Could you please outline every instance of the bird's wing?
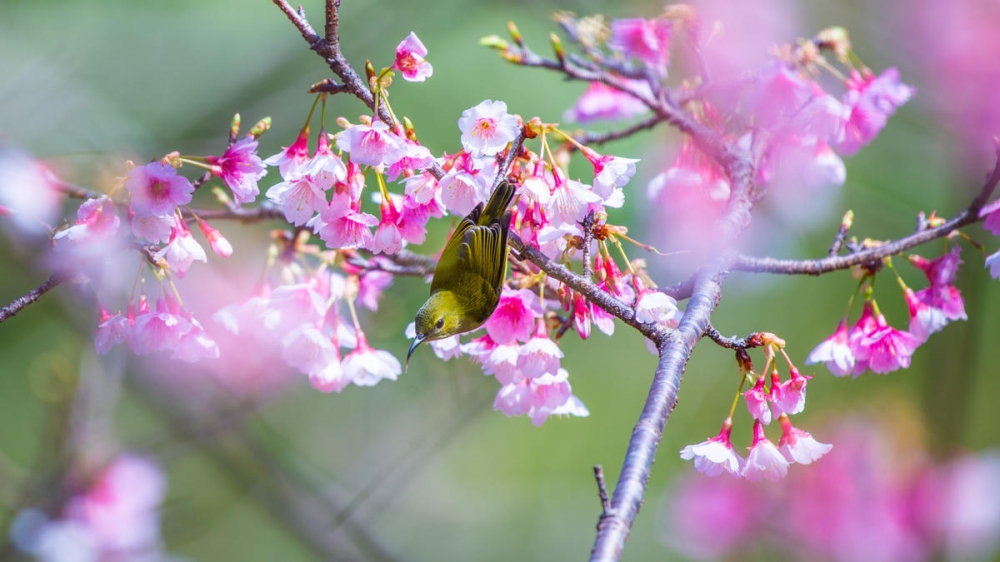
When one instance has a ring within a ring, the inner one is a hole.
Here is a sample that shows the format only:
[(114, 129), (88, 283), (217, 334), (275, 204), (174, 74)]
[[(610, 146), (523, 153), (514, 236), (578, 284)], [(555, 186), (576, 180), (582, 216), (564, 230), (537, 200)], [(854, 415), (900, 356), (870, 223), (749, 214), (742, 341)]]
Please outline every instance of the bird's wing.
[(431, 287), (432, 294), (438, 287), (454, 287), (456, 283), (461, 283), (461, 277), (473, 274), (485, 280), (490, 287), (499, 287), (503, 279), (506, 262), (506, 230), (497, 222), (490, 225), (476, 225), (465, 219), (455, 232), (441, 255)]

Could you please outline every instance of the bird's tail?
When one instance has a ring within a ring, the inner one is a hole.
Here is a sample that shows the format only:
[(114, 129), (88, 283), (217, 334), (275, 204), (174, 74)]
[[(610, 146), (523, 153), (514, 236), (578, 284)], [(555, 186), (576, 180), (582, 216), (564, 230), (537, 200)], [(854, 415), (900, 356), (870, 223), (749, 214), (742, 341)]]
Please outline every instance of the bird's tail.
[(515, 193), (515, 186), (506, 180), (503, 180), (495, 189), (482, 212), (477, 222), (480, 225), (488, 225), (493, 222), (501, 219)]

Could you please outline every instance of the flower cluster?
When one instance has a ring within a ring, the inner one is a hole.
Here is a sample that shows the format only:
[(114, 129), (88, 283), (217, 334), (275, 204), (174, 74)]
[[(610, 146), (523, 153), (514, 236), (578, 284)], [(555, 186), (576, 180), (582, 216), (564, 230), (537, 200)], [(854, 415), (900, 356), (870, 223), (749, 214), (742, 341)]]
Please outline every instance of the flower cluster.
[[(845, 419), (825, 429), (838, 445), (819, 463), (794, 471), (777, 486), (762, 486), (734, 479), (705, 479), (692, 474), (680, 476), (663, 498), (667, 505), (664, 538), (671, 548), (691, 560), (729, 560), (749, 552), (768, 560), (827, 560), (831, 561), (878, 560), (896, 562), (933, 559), (964, 560), (988, 560), (995, 557), (1000, 541), (1000, 505), (994, 500), (1000, 492), (1000, 461), (995, 450), (976, 455), (966, 453), (944, 461), (935, 461), (911, 433), (901, 434), (898, 427), (913, 427), (916, 421), (894, 412), (880, 419)], [(884, 402), (877, 409), (886, 413)]]
[(145, 458), (131, 455), (121, 455), (111, 462), (83, 492), (70, 498), (58, 514), (51, 516), (36, 508), (21, 511), (11, 525), (10, 533), (14, 543), (20, 550), (45, 562), (55, 562), (73, 560), (149, 560), (160, 559), (162, 547), (158, 509), (166, 494), (166, 482), (160, 468)]
[(807, 357), (806, 364), (824, 363), (835, 376), (852, 375), (856, 377), (869, 369), (874, 373), (885, 374), (910, 365), (912, 353), (932, 334), (944, 328), (950, 321), (966, 319), (963, 300), (959, 290), (953, 285), (960, 262), (959, 249), (956, 245), (952, 251), (932, 260), (915, 255), (909, 257), (909, 262), (922, 271), (928, 279), (929, 286), (914, 292), (897, 276), (908, 308), (910, 319), (908, 330), (900, 330), (890, 326), (872, 296), (873, 281), (868, 287), (862, 314), (854, 325), (848, 328), (848, 317), (843, 318), (832, 335), (818, 345)]
[[(758, 376), (753, 372), (749, 357), (744, 352), (737, 355), (745, 381), (752, 378), (753, 386), (742, 394), (747, 408), (754, 421), (752, 446), (746, 459), (735, 452), (731, 443), (732, 411), (724, 422), (720, 434), (700, 443), (686, 446), (680, 453), (683, 460), (693, 460), (695, 469), (711, 477), (727, 472), (736, 477), (742, 477), (751, 482), (757, 482), (765, 479), (774, 481), (785, 477), (791, 463), (807, 465), (817, 460), (831, 450), (831, 445), (818, 442), (807, 432), (793, 426), (789, 416), (801, 413), (805, 407), (807, 381), (813, 377), (800, 373), (781, 348), (784, 342), (770, 334), (757, 334), (757, 338), (764, 343), (767, 357), (764, 373)], [(763, 428), (776, 417), (783, 431), (777, 446), (767, 438)], [(774, 357), (774, 348), (780, 349), (788, 364), (789, 376), (782, 382)], [(773, 364), (769, 377), (765, 374)]]

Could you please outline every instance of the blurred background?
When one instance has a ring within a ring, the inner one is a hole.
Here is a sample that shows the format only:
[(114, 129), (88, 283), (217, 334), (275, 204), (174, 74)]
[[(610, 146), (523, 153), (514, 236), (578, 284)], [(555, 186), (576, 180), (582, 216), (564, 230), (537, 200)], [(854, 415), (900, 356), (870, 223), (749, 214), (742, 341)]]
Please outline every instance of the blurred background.
[[(164, 553), (189, 560), (579, 560), (588, 556), (600, 508), (591, 466), (602, 463), (612, 488), (657, 362), (638, 335), (620, 326), (615, 336), (568, 337), (561, 343), (574, 392), (591, 410), (588, 418), (552, 419), (540, 428), (490, 409), (497, 384), (465, 358), (444, 362), (420, 352), (399, 381), (321, 395), (300, 375), (261, 369), (250, 357), (238, 372), (208, 374), (191, 365), (130, 357), (123, 349), (96, 358), (91, 344), (97, 311), (64, 285), (0, 326), (0, 530), (0, 544), (18, 535), (10, 526), (22, 509), (43, 506), (65, 482), (127, 450), (163, 468), (166, 490), (158, 522)], [(981, 253), (966, 245), (959, 282), (970, 320), (950, 325), (917, 351), (909, 370), (837, 380), (820, 366), (812, 371), (808, 407), (795, 423), (835, 449), (813, 466), (792, 466), (790, 479), (770, 486), (703, 478), (677, 456), (682, 447), (716, 434), (739, 378), (730, 352), (703, 341), (690, 362), (657, 456), (646, 500), (627, 545), (624, 559), (992, 560), (996, 559), (1000, 426), (995, 400), (1000, 394), (993, 344), (1000, 338), (1000, 288), (983, 268)], [(245, 126), (268, 114), (275, 125), (261, 140), (262, 157), (291, 143), (313, 100), (304, 91), (329, 72), (272, 2), (238, 0), (145, 2), (4, 0), (0, 5), (0, 148), (24, 150), (76, 183), (100, 190), (123, 172), (125, 158), (141, 163), (176, 149), (183, 154), (221, 153), (232, 114), (241, 113)], [(747, 11), (739, 2), (714, 2), (705, 9), (725, 16), (748, 57), (763, 60), (771, 46), (834, 25), (846, 26), (863, 61), (877, 71), (892, 65), (918, 92), (872, 145), (847, 161), (847, 182), (808, 215), (771, 221), (754, 253), (802, 258), (825, 255), (844, 210), (856, 211), (853, 235), (881, 239), (910, 233), (920, 210), (951, 216), (966, 205), (992, 164), (990, 135), (999, 133), (1000, 69), (990, 30), (1000, 23), (1000, 3), (968, 0), (950, 3), (766, 1)], [(485, 2), (446, 0), (430, 3), (344, 0), (341, 18), (342, 49), (358, 71), (369, 57), (377, 69), (391, 64), (397, 42), (414, 30), (427, 46), (435, 74), (424, 84), (396, 83), (392, 108), (414, 120), (422, 142), (437, 154), (459, 150), (458, 116), (484, 99), (502, 99), (513, 113), (556, 122), (586, 87), (548, 72), (514, 67), (476, 43), (481, 36), (505, 33), (507, 20), (516, 22), (530, 48), (547, 55), (554, 9), (621, 17), (656, 16), (662, 3), (586, 1)], [(856, 283), (847, 272), (816, 278), (776, 278), (733, 273), (712, 323), (726, 335), (769, 330), (787, 339), (789, 355), (798, 363), (833, 330)], [(216, 224), (234, 245), (235, 255), (193, 268), (182, 290), (206, 316), (219, 307), (218, 279), (232, 303), (248, 297), (263, 268), (268, 232), (275, 224)], [(610, 216), (643, 240), (652, 216), (641, 215), (645, 184), (676, 155), (677, 135), (660, 129), (605, 147), (602, 151), (643, 160), (626, 193), (632, 202)], [(366, 324), (371, 343), (404, 358), (408, 345), (402, 330), (427, 293), (422, 280), (397, 279)], [(24, 294), (49, 276), (34, 258), (45, 243), (0, 232), (0, 304)], [(886, 289), (878, 302), (892, 324), (906, 326), (906, 305)], [(327, 113), (356, 120), (365, 108), (353, 98), (335, 96)], [(733, 436), (737, 447), (750, 445), (749, 417), (740, 408)], [(441, 225), (417, 251), (436, 252), (448, 225)], [(313, 26), (322, 27), (322, 2), (304, 4)], [(966, 231), (993, 252), (998, 244), (977, 226)], [(917, 289), (923, 281), (919, 272), (901, 265), (901, 274)], [(656, 258), (663, 284), (671, 282), (669, 258)], [(7, 541), (0, 555), (18, 560), (17, 550)], [(940, 254), (940, 243), (919, 250), (929, 258)]]

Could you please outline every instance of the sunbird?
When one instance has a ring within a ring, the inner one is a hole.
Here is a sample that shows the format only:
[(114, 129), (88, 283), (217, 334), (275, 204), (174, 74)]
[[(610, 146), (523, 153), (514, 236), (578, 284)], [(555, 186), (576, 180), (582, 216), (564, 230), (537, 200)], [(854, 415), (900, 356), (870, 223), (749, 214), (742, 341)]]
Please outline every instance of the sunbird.
[(514, 186), (504, 179), (495, 189), (485, 206), (481, 202), (461, 221), (449, 238), (438, 261), (431, 284), (429, 297), (416, 314), (415, 321), (416, 334), (407, 354), (407, 366), (411, 355), (421, 343), (440, 339), (467, 332), (479, 327), (492, 315), (498, 304), (505, 275), (508, 249), (507, 242), (511, 213), (507, 208), (515, 192)]

